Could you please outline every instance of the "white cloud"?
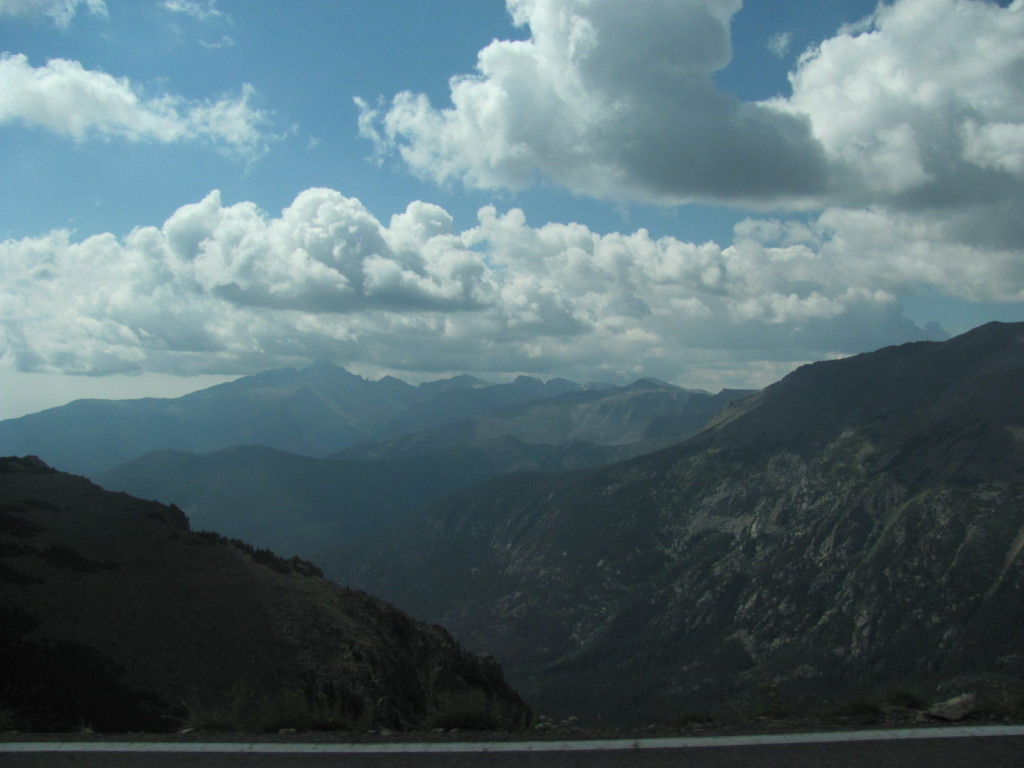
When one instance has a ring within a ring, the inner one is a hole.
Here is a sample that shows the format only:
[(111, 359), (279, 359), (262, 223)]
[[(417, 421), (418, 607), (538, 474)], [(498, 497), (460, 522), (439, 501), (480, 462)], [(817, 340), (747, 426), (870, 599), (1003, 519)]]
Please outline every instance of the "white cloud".
[[(791, 76), (792, 95), (761, 103), (742, 103), (718, 89), (712, 76), (732, 58), (729, 26), (741, 0), (509, 0), (515, 21), (531, 30), (528, 41), (496, 41), (480, 52), (477, 74), (451, 80), (452, 106), (440, 110), (421, 95), (405, 93), (375, 107), (359, 99), (361, 133), (426, 179), (486, 188), (523, 187), (543, 176), (582, 195), (670, 203), (692, 200), (806, 210), (799, 220), (752, 218), (737, 225), (732, 242), (700, 244), (636, 233), (599, 233), (579, 224), (528, 225), (521, 211), (483, 207), (476, 226), (457, 232), (447, 211), (420, 201), (383, 223), (356, 200), (329, 189), (308, 189), (276, 217), (247, 202), (226, 205), (217, 192), (176, 211), (159, 227), (140, 227), (122, 239), (106, 233), (76, 240), (67, 231), (0, 243), (0, 359), (23, 370), (96, 374), (140, 370), (176, 373), (245, 373), (317, 357), (334, 359), (357, 370), (554, 373), (588, 379), (653, 375), (698, 386), (766, 384), (799, 362), (926, 336), (903, 316), (899, 298), (920, 288), (971, 301), (1024, 301), (1024, 0), (1006, 6), (963, 0), (897, 0), (801, 56)], [(60, 59), (34, 69), (23, 55), (0, 57), (0, 122), (22, 122), (75, 140), (204, 141), (251, 158), (265, 150), (267, 115), (251, 106), (252, 91), (201, 103), (170, 95), (147, 95), (131, 82)], [(199, 18), (216, 6), (178, 1), (166, 7)]]
[[(621, 279), (572, 300), (572, 318), (589, 332), (620, 322), (664, 340), (670, 331), (650, 328), (658, 312), (669, 312), (677, 328), (697, 327), (728, 347), (736, 322), (757, 325), (750, 339), (777, 345), (834, 344), (841, 335), (856, 336), (854, 317), (867, 328), (892, 328), (899, 315), (897, 296), (919, 284), (971, 302), (1024, 300), (1024, 0), (895, 0), (801, 55), (790, 75), (792, 94), (757, 103), (742, 103), (717, 88), (712, 75), (731, 61), (730, 23), (740, 0), (589, 2), (585, 0), (507, 0), (515, 22), (530, 29), (527, 41), (495, 41), (479, 53), (476, 74), (451, 78), (451, 107), (437, 108), (424, 95), (405, 92), (375, 106), (359, 99), (361, 135), (373, 141), (380, 157), (395, 151), (413, 173), (437, 182), (484, 188), (522, 188), (544, 178), (581, 195), (625, 201), (731, 203), (760, 209), (817, 211), (804, 223), (751, 221), (738, 228), (736, 241), (713, 257), (688, 255), (687, 288), (630, 289), (630, 269), (621, 266)], [(582, 257), (577, 271), (547, 270), (551, 281), (579, 282), (593, 265)], [(549, 302), (534, 313), (550, 320), (565, 303)], [(799, 326), (802, 341), (766, 332)], [(772, 43), (778, 53), (790, 40), (782, 35)]]
[(233, 47), (235, 44), (235, 40), (231, 36), (225, 35), (216, 41), (209, 41), (202, 39), (199, 40), (199, 44), (203, 47), (209, 50), (215, 50)]
[(228, 15), (216, 8), (216, 0), (163, 0), (162, 7), (171, 12), (184, 14), (201, 21), (218, 20), (229, 20)]
[[(972, 0), (902, 0), (880, 5), (874, 15), (804, 53), (791, 77), (792, 96), (772, 102), (775, 107), (807, 119), (830, 160), (833, 191), (821, 201), (833, 208), (821, 218), (856, 223), (867, 252), (877, 253), (882, 242), (890, 250), (872, 261), (886, 273), (912, 256), (919, 266), (929, 262), (946, 276), (955, 266), (957, 252), (968, 258), (978, 247), (991, 255), (977, 264), (961, 263), (962, 280), (941, 280), (950, 293), (974, 299), (1021, 299), (1013, 265), (1024, 260), (1024, 223), (1016, 213), (1024, 200), (1024, 0), (1016, 0), (1005, 6)], [(988, 273), (995, 268), (1014, 274), (1001, 289)], [(851, 265), (864, 264), (867, 257), (852, 249), (845, 255)]]
[(964, 156), (966, 160), (983, 168), (1004, 171), (1024, 177), (1024, 121), (1013, 123), (1008, 122), (996, 123), (980, 126), (972, 120), (966, 120), (963, 125)]
[(769, 51), (780, 58), (784, 57), (788, 54), (792, 41), (792, 33), (788, 32), (781, 32), (773, 35), (769, 40), (767, 46)]
[(1001, 188), (1018, 199), (1024, 193), (1018, 159), (1024, 154), (1024, 2), (1015, 0), (1008, 7), (972, 0), (900, 0), (890, 5), (880, 5), (868, 26), (843, 32), (804, 54), (791, 77), (793, 96), (773, 103), (790, 114), (806, 116), (829, 157), (840, 185), (835, 199), (884, 204), (902, 208), (943, 206), (975, 197), (981, 188)]
[[(731, 61), (730, 20), (741, 9), (739, 0), (592, 2), (585, 0), (507, 0), (515, 22), (530, 29), (528, 41), (494, 41), (479, 53), (476, 73), (451, 78), (451, 107), (437, 108), (424, 95), (404, 92), (376, 108), (361, 100), (360, 130), (382, 153), (397, 152), (412, 172), (440, 183), (460, 182), (478, 188), (522, 188), (543, 177), (585, 196), (675, 204), (687, 201), (752, 205), (761, 208), (882, 205), (898, 209), (933, 209), (984, 195), (1019, 201), (1024, 193), (1024, 0), (1004, 6), (977, 0), (896, 0), (802, 55), (791, 75), (792, 95), (757, 103), (743, 103), (718, 89), (712, 76)], [(772, 45), (781, 49), (788, 39), (777, 35)]]
[(105, 72), (85, 69), (78, 61), (53, 59), (41, 67), (32, 67), (25, 55), (4, 53), (0, 58), (0, 123), (15, 122), (42, 128), (77, 141), (118, 138), (134, 141), (161, 142), (204, 141), (247, 158), (254, 158), (265, 152), (270, 136), (262, 129), (269, 121), (269, 114), (251, 106), (254, 90), (246, 84), (237, 96), (223, 96), (215, 101), (190, 101), (171, 94), (147, 97), (126, 78), (116, 78)]
[(50, 19), (60, 28), (66, 28), (77, 13), (79, 6), (83, 6), (91, 14), (102, 16), (107, 16), (107, 9), (103, 0), (0, 0), (0, 16), (7, 16), (29, 18), (38, 17), (46, 17)]
[(745, 104), (719, 90), (711, 76), (731, 60), (729, 23), (741, 0), (593, 2), (586, 0), (507, 0), (516, 24), (530, 27), (529, 41), (494, 41), (479, 53), (476, 74), (451, 78), (451, 108), (437, 109), (422, 95), (400, 92), (389, 105), (373, 110), (362, 101), (361, 132), (383, 151), (397, 151), (414, 173), (441, 182), (460, 181), (474, 188), (524, 187), (541, 174), (581, 194), (614, 199), (635, 199), (672, 203), (697, 200), (760, 202), (807, 198), (824, 190), (824, 160), (804, 118), (756, 104)]
[[(476, 227), (455, 232), (450, 214), (435, 205), (415, 202), (384, 225), (355, 200), (330, 189), (308, 189), (275, 218), (246, 202), (226, 206), (216, 192), (175, 212), (161, 227), (140, 227), (121, 240), (105, 233), (75, 243), (67, 232), (0, 243), (0, 349), (6, 364), (30, 371), (100, 374), (138, 370), (193, 374), (250, 372), (316, 357), (334, 359), (358, 370), (558, 373), (586, 380), (647, 374), (678, 380), (692, 375), (689, 366), (710, 366), (702, 382), (727, 368), (731, 384), (763, 385), (757, 377), (795, 363), (923, 336), (902, 314), (896, 294), (908, 284), (925, 282), (945, 289), (966, 279), (965, 263), (992, 262), (968, 273), (979, 296), (1021, 292), (1024, 278), (1011, 259), (981, 252), (950, 252), (937, 261), (923, 243), (878, 279), (868, 262), (883, 260), (889, 244), (878, 241), (879, 223), (830, 214), (802, 225), (764, 220), (742, 223), (731, 246), (652, 237), (645, 231), (599, 234), (579, 224), (528, 225), (521, 211), (482, 208)], [(893, 240), (907, 234), (890, 225)]]
[[(206, 25), (218, 24), (223, 25), (233, 25), (233, 18), (216, 7), (216, 0), (163, 0), (159, 6), (171, 14), (186, 17), (199, 24)], [(236, 41), (232, 36), (223, 33), (219, 39), (211, 40), (200, 37), (196, 40), (199, 45), (208, 50), (215, 50), (233, 47)], [(184, 36), (184, 32), (176, 22), (171, 26), (177, 36)]]

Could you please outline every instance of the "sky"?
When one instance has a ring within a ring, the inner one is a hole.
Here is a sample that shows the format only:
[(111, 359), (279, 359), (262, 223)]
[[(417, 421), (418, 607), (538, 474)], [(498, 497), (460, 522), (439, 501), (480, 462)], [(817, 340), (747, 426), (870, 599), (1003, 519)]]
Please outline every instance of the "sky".
[(246, 374), (325, 359), (372, 379), (391, 374), (413, 383), (466, 372), (499, 382), (520, 374), (622, 384), (646, 376), (706, 390), (764, 387), (802, 364), (917, 340), (941, 340), (991, 320), (1024, 321), (1024, 0), (786, 0), (293, 0), (0, 0), (0, 418), (10, 418), (84, 397), (174, 396)]

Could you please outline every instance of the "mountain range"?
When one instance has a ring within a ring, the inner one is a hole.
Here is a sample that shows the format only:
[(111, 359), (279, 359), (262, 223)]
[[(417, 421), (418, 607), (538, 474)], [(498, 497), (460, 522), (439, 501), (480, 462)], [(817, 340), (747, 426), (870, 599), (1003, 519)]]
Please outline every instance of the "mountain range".
[[(438, 624), (466, 648), (496, 655), (510, 684), (544, 715), (618, 727), (698, 718), (814, 711), (847, 703), (977, 692), (991, 701), (1024, 698), (1024, 323), (991, 323), (945, 342), (919, 342), (804, 366), (763, 391), (708, 394), (645, 379), (623, 388), (521, 378), (502, 386), (463, 376), (414, 388), (394, 379), (371, 383), (328, 364), (262, 374), (171, 401), (87, 401), (0, 424), (0, 449), (24, 453), (33, 439), (74, 460), (109, 468), (92, 474), (106, 486), (182, 505), (193, 521), (190, 529), (180, 509), (105, 491), (28, 459), (9, 460), (7, 475), (44, 484), (10, 497), (0, 519), (0, 584), (5, 594), (5, 648), (16, 651), (4, 674), (55, 667), (73, 684), (183, 719), (182, 664), (155, 671), (156, 653), (175, 655), (162, 637), (146, 650), (149, 635), (155, 600), (184, 622), (200, 592), (215, 608), (196, 609), (212, 632), (166, 630), (186, 643), (184, 668), (204, 669), (201, 653), (246, 655), (245, 641), (220, 625), (234, 594), (269, 678), (301, 690), (305, 716), (405, 724), (461, 720), (523, 722), (525, 709), (490, 663), (461, 650)], [(367, 590), (427, 624), (387, 617), (401, 642), (379, 627), (372, 632), (390, 651), (361, 646), (343, 658), (378, 661), (349, 670), (338, 658), (324, 628), (350, 626), (323, 604), (395, 618), (396, 611), (352, 589)], [(469, 663), (440, 694), (417, 672), (435, 663), (400, 649), (425, 648), (420, 632), (442, 637), (436, 652)], [(221, 712), (238, 706), (240, 691), (225, 700), (226, 678), (210, 671), (211, 690), (193, 699), (197, 710)], [(159, 583), (139, 593), (128, 564), (160, 552)], [(252, 628), (257, 603), (298, 605), (298, 620), (281, 607), (268, 627)], [(402, 685), (416, 703), (375, 709), (364, 702)], [(74, 629), (92, 609), (102, 620), (84, 634)], [(93, 519), (80, 514), (102, 495), (104, 513)], [(129, 601), (101, 611), (107, 589)], [(403, 672), (373, 672), (386, 655)], [(268, 661), (284, 649), (290, 659), (284, 672)], [(75, 664), (57, 665), (54, 648), (65, 649)], [(66, 674), (83, 664), (89, 686)], [(258, 434), (262, 443), (219, 443)], [(282, 559), (263, 547), (312, 559)], [(39, 605), (9, 600), (32, 593)], [(355, 681), (339, 695), (339, 675)], [(320, 580), (318, 568), (347, 590)]]
[(163, 731), (190, 728), (262, 731), (284, 728), (521, 728), (530, 721), (529, 708), (504, 681), (497, 661), (465, 652), (442, 628), (416, 622), (376, 598), (331, 584), (310, 562), (288, 559), (215, 534), (193, 532), (180, 509), (105, 491), (84, 478), (57, 472), (36, 458), (0, 458), (0, 722), (5, 730)]
[[(196, 527), (210, 529), (288, 554), (318, 559), (353, 537), (366, 533), (431, 500), (498, 475), (516, 471), (551, 471), (604, 464), (653, 450), (695, 433), (726, 403), (753, 393), (728, 390), (713, 396), (647, 380), (629, 386), (569, 391), (555, 396), (499, 407), (448, 423), (374, 443), (362, 443), (326, 458), (299, 456), (263, 446), (239, 446), (208, 454), (168, 451), (152, 452), (92, 477), (104, 487), (182, 506)], [(447, 413), (471, 412), (533, 392), (542, 395), (552, 389), (518, 379), (516, 383), (469, 390), (463, 388), (446, 390)], [(469, 398), (461, 406), (456, 396)]]
[[(446, 421), (450, 412), (460, 418), (489, 408), (550, 396), (583, 386), (563, 380), (543, 381), (523, 376), (506, 385), (493, 385), (468, 375), (413, 386), (390, 376), (372, 382), (330, 363), (320, 362), (300, 370), (276, 369), (171, 399), (147, 398), (128, 400), (81, 400), (14, 419), (0, 421), (0, 454), (38, 454), (63, 471), (90, 476), (152, 451), (169, 449), (205, 453), (243, 445), (260, 445), (306, 456), (326, 456), (362, 441), (399, 434), (407, 423), (432, 425), (425, 413)], [(458, 390), (457, 397), (450, 397), (449, 390)]]
[(679, 444), (615, 464), (558, 473), (516, 473), (441, 498), (362, 537), (321, 564), (333, 579), (382, 595), (421, 619), (442, 623), (469, 647), (484, 648), (501, 658), (510, 682), (541, 712), (599, 723), (636, 724), (677, 720), (689, 712), (815, 709), (908, 691), (924, 696), (967, 688), (1020, 697), (1024, 679), (1024, 324), (990, 324), (944, 342), (920, 342), (802, 367), (762, 392), (729, 405), (702, 431)]

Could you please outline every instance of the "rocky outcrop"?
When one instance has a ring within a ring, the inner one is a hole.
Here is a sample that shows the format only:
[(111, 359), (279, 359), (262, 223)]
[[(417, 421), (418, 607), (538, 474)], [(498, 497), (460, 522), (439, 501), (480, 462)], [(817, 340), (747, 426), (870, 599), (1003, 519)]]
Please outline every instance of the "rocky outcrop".
[(927, 713), (930, 717), (947, 721), (956, 721), (963, 720), (974, 712), (977, 707), (977, 696), (972, 693), (966, 693), (935, 704), (929, 708)]

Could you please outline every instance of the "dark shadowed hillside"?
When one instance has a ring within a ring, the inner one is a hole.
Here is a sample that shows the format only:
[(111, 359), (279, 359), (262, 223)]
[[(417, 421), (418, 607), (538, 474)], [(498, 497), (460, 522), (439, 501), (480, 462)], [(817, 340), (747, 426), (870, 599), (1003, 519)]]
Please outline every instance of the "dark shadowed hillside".
[(520, 727), (529, 720), (528, 708), (504, 682), (497, 661), (463, 651), (442, 628), (418, 623), (378, 599), (328, 583), (310, 563), (280, 557), (213, 534), (192, 532), (181, 510), (104, 491), (85, 479), (56, 472), (35, 458), (0, 458), (0, 710), (21, 729), (165, 730), (187, 726), (253, 730), (285, 728)]
[(547, 476), (517, 475), (500, 478), (436, 502), (391, 526), (328, 566), (341, 581), (377, 591), (422, 618), (445, 623), (469, 647), (489, 648), (502, 657), (510, 680), (543, 712), (617, 723), (665, 722), (714, 708), (751, 714), (821, 707), (908, 690), (926, 695), (973, 690), (1019, 699), (1024, 682), (1024, 324), (990, 324), (946, 342), (912, 344), (803, 367), (755, 397), (733, 405), (708, 429), (680, 445), (612, 466)]

